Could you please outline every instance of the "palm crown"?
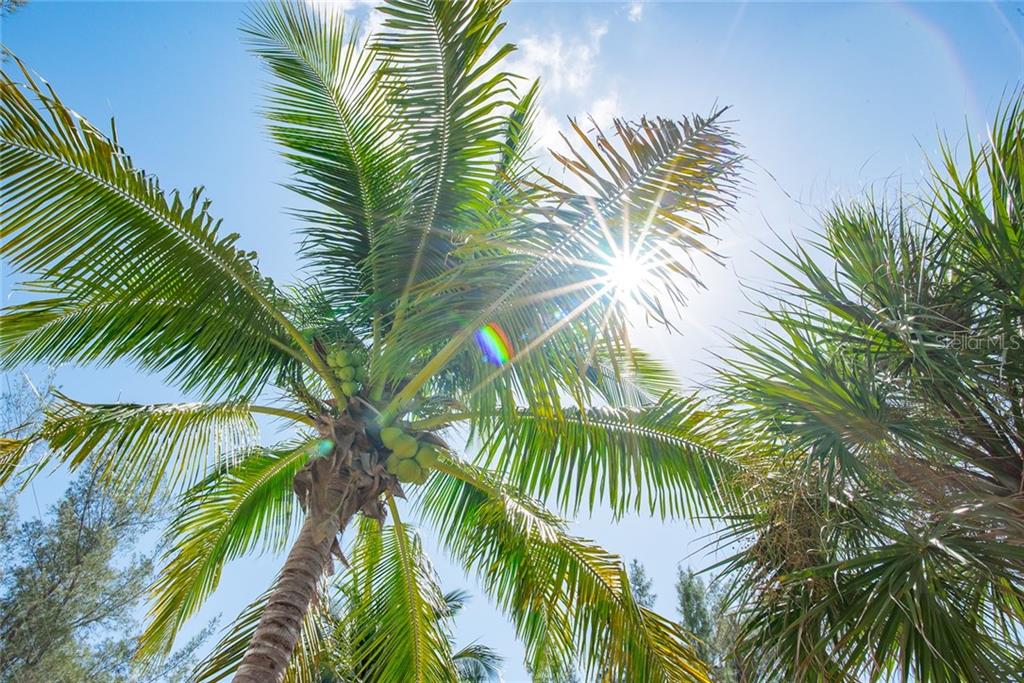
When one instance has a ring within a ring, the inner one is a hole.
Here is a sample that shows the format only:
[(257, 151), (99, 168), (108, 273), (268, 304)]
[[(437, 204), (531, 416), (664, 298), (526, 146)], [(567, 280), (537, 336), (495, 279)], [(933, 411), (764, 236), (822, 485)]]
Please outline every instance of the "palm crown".
[[(570, 533), (565, 521), (536, 501), (551, 497), (564, 512), (606, 504), (617, 514), (646, 507), (667, 516), (714, 508), (725, 494), (714, 485), (729, 464), (705, 448), (707, 415), (695, 399), (675, 393), (669, 373), (628, 344), (625, 305), (630, 298), (663, 323), (684, 298), (682, 280), (695, 278), (688, 256), (708, 250), (706, 232), (733, 202), (738, 154), (720, 116), (614, 122), (614, 137), (574, 124), (567, 153), (556, 156), (571, 181), (540, 172), (531, 166), (529, 136), (536, 92), (502, 70), (501, 4), (393, 0), (384, 5), (385, 25), (364, 50), (336, 17), (321, 16), (303, 4), (258, 5), (244, 31), (274, 77), (266, 112), (271, 132), (295, 170), (292, 188), (303, 197), (302, 283), (283, 289), (260, 273), (255, 255), (238, 249), (235, 234), (224, 236), (201, 190), (171, 194), (133, 165), (116, 140), (82, 119), (28, 73), (2, 81), (3, 254), (24, 276), (32, 300), (6, 308), (0, 333), (4, 364), (131, 362), (196, 396), (199, 402), (169, 405), (85, 404), (57, 395), (37, 435), (3, 442), (3, 473), (11, 477), (34, 442), (46, 441), (50, 456), (74, 467), (91, 457), (109, 484), (180, 494), (140, 653), (158, 657), (217, 585), (224, 563), (256, 550), (290, 551), (279, 579), (249, 612), (249, 635), (214, 654), (213, 671), (237, 670), (243, 680), (309, 679), (319, 637), (311, 603), (335, 553), (364, 581), (346, 613), (367, 632), (352, 640), (356, 659), (374, 662), (375, 680), (453, 680), (441, 591), (415, 531), (401, 519), (394, 499), (415, 490), (411, 502), (453, 556), (480, 575), (485, 588), (516, 625), (533, 672), (554, 674), (578, 664), (611, 680), (704, 680), (706, 673), (679, 627), (633, 602), (620, 558)], [(294, 422), (298, 435), (274, 446), (254, 446), (257, 414)], [(624, 257), (642, 263), (648, 287), (621, 292), (610, 275)], [(480, 447), (475, 464), (456, 457), (448, 433)], [(346, 559), (336, 540), (358, 514), (356, 539)], [(499, 348), (488, 356), (479, 351), (487, 332)]]

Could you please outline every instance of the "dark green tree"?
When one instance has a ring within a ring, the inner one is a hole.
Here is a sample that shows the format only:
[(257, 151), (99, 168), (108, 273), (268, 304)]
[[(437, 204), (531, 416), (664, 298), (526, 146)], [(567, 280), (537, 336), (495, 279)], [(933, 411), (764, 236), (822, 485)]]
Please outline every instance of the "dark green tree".
[(738, 683), (755, 679), (743, 675), (741, 666), (735, 655), (735, 645), (737, 617), (729, 611), (727, 590), (717, 581), (706, 582), (691, 569), (679, 567), (676, 582), (677, 607), (682, 626), (700, 640), (697, 650), (712, 669), (712, 680), (723, 683)]
[[(204, 634), (200, 634), (159, 666), (145, 671), (132, 663), (141, 626), (134, 618), (152, 578), (152, 561), (147, 555), (131, 550), (139, 546), (140, 537), (160, 520), (140, 496), (113, 495), (100, 484), (100, 471), (89, 467), (74, 479), (64, 495), (44, 516), (19, 521), (15, 491), (6, 488), (0, 506), (0, 638), (0, 680), (25, 682), (62, 681), (93, 681), (98, 682), (183, 680)], [(0, 409), (4, 439), (31, 428), (38, 416), (39, 402), (28, 380), (13, 384), (7, 376)]]
[(657, 596), (653, 591), (653, 581), (649, 578), (643, 565), (638, 560), (634, 559), (630, 562), (629, 571), (629, 579), (635, 602), (642, 607), (649, 609), (653, 608)]
[(134, 617), (152, 577), (152, 561), (141, 553), (126, 557), (126, 551), (137, 543), (141, 534), (153, 527), (154, 517), (134, 500), (109, 496), (98, 483), (98, 472), (90, 469), (77, 477), (59, 502), (43, 518), (17, 522), (14, 495), (7, 495), (0, 520), (0, 610), (0, 680), (25, 682), (42, 681), (183, 681), (190, 667), (191, 655), (202, 640), (202, 633), (154, 670), (142, 671), (132, 664), (141, 627)]

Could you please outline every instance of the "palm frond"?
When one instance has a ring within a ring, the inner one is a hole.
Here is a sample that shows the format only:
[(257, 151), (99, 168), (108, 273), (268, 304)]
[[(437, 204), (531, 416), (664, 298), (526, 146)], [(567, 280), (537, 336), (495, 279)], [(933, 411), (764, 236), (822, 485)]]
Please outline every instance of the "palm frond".
[(57, 393), (54, 401), (47, 405), (38, 433), (33, 437), (48, 444), (49, 450), (43, 461), (56, 459), (75, 469), (88, 459), (97, 467), (101, 478), (112, 486), (129, 490), (141, 486), (148, 495), (155, 495), (162, 486), (169, 490), (194, 483), (218, 453), (234, 451), (251, 445), (258, 431), (248, 403), (112, 404), (86, 404)]
[[(757, 540), (730, 560), (729, 569), (739, 581), (741, 623), (739, 647), (753, 668), (784, 680), (818, 677), (822, 680), (887, 680), (897, 673), (901, 679), (940, 681), (1002, 681), (1017, 668), (1023, 646), (1018, 623), (1024, 592), (1020, 547), (991, 538), (991, 522), (975, 526), (991, 512), (956, 513), (922, 523), (903, 507), (903, 520), (890, 519), (891, 527), (879, 526), (875, 512), (891, 507), (882, 499), (853, 500), (847, 507), (859, 509), (860, 523), (839, 509), (805, 519), (800, 505), (773, 521)], [(841, 517), (849, 519), (849, 529), (844, 529)], [(1009, 578), (993, 583), (993, 575)]]
[(459, 683), (485, 683), (501, 680), (500, 670), (504, 659), (497, 651), (487, 646), (479, 644), (471, 644), (461, 649), (453, 655), (453, 659), (457, 673)]
[(222, 569), (227, 562), (262, 547), (264, 551), (281, 551), (295, 531), (295, 501), (292, 484), (294, 477), (309, 458), (309, 443), (283, 445), (274, 449), (257, 449), (243, 455), (237, 463), (219, 467), (185, 494), (167, 533), (170, 544), (163, 557), (163, 565), (151, 590), (151, 608), (148, 626), (140, 638), (140, 657), (164, 654), (182, 625), (197, 610), (218, 585)]
[(397, 210), (397, 195), (404, 186), (394, 130), (389, 124), (393, 116), (386, 90), (378, 85), (374, 52), (359, 45), (354, 27), (347, 31), (341, 13), (322, 13), (307, 3), (266, 3), (253, 9), (245, 30), (252, 49), (268, 66), (275, 77), (266, 113), (272, 135), (297, 173), (291, 188), (319, 205), (319, 209), (298, 212), (305, 225), (302, 251), (335, 311), (365, 332), (369, 327), (370, 309), (355, 305), (357, 300), (377, 293), (377, 261), (370, 256), (379, 233)]
[(707, 681), (707, 674), (685, 633), (677, 625), (635, 604), (631, 594), (626, 571), (621, 559), (585, 540), (568, 535), (565, 522), (482, 470), (463, 463), (448, 462), (444, 473), (433, 476), (419, 501), (426, 519), (434, 526), (447, 550), (468, 570), (481, 573), (486, 591), (511, 618), (526, 646), (528, 662), (535, 673), (568, 670), (577, 660), (593, 677), (611, 680), (679, 681)]
[(573, 513), (607, 505), (617, 516), (646, 509), (662, 516), (690, 516), (722, 510), (733, 498), (729, 492), (729, 475), (736, 467), (727, 454), (716, 448), (715, 436), (709, 424), (710, 412), (697, 397), (666, 394), (657, 403), (640, 409), (593, 408), (582, 412), (572, 407), (558, 413), (524, 409), (514, 418), (499, 421), (491, 433), (482, 434), (482, 464), (503, 476), (514, 488), (545, 500), (552, 495), (560, 507)]
[(639, 408), (653, 404), (668, 392), (679, 392), (680, 386), (672, 370), (659, 360), (639, 349), (631, 347), (623, 348), (603, 345), (595, 349), (594, 356), (585, 371), (588, 380), (593, 383), (603, 399), (613, 408)]
[[(392, 410), (405, 403), (441, 368), (465, 350), (479, 326), (498, 321), (518, 347), (514, 359), (496, 374), (509, 374), (520, 367), (519, 387), (546, 383), (544, 361), (565, 360), (565, 354), (542, 352), (569, 338), (583, 350), (568, 357), (573, 365), (588, 357), (602, 342), (617, 348), (627, 348), (624, 299), (613, 283), (614, 262), (624, 254), (640, 260), (650, 282), (636, 293), (651, 317), (666, 322), (666, 304), (686, 301), (680, 280), (697, 280), (689, 260), (696, 253), (711, 253), (706, 244), (709, 228), (734, 204), (739, 158), (720, 110), (710, 117), (668, 121), (615, 122), (621, 151), (600, 131), (592, 138), (578, 125), (573, 128), (590, 156), (561, 157), (574, 173), (586, 180), (584, 193), (548, 176), (523, 188), (523, 205), (520, 212), (468, 235), (457, 264), (428, 279), (415, 290), (416, 325), (402, 331), (411, 349), (435, 349), (394, 400)], [(494, 391), (502, 391), (501, 382), (487, 381)], [(551, 394), (548, 386), (537, 391)]]
[[(451, 657), (450, 636), (446, 621), (437, 617), (447, 608), (435, 572), (424, 552), (418, 534), (399, 521), (381, 528), (374, 522), (367, 520), (360, 527), (360, 536), (351, 556), (352, 590), (346, 591), (340, 626), (347, 631), (348, 655), (358, 680), (434, 682), (454, 680), (456, 675)], [(392, 505), (392, 517), (394, 522), (396, 508)]]
[(997, 681), (1020, 677), (1024, 588), (1024, 559), (1021, 555), (1020, 483), (1024, 477), (1021, 398), (1024, 393), (1024, 367), (1019, 349), (1024, 309), (1020, 305), (1021, 259), (1005, 255), (1019, 250), (1024, 109), (1019, 94), (1000, 118), (987, 145), (969, 147), (963, 168), (948, 147), (926, 193), (887, 204), (877, 199), (838, 205), (828, 212), (815, 251), (796, 245), (773, 254), (781, 282), (777, 298), (763, 313), (769, 329), (736, 345), (739, 352), (721, 368), (721, 402), (729, 408), (725, 428), (753, 447), (743, 478), (749, 490), (747, 511), (731, 518), (724, 537), (743, 548), (725, 565), (739, 580), (735, 598), (742, 615), (740, 652), (759, 669), (782, 679), (850, 680)]
[(487, 0), (475, 3), (434, 0), (389, 0), (379, 8), (386, 20), (373, 46), (382, 61), (382, 83), (387, 87), (403, 131), (403, 141), (411, 160), (411, 177), (416, 180), (412, 200), (401, 220), (391, 227), (379, 246), (389, 262), (396, 266), (398, 303), (395, 325), (408, 313), (403, 308), (410, 291), (422, 280), (442, 273), (452, 244), (447, 231), (457, 231), (461, 224), (460, 213), (469, 202), (487, 197), (500, 155), (506, 122), (503, 108), (512, 101), (509, 76), (499, 70), (500, 61), (514, 49), (508, 44), (493, 47), (504, 25), (499, 20), (504, 0)]
[(219, 223), (208, 214), (209, 203), (197, 189), (187, 198), (163, 192), (156, 180), (136, 169), (113, 135), (109, 138), (64, 105), (50, 89), (43, 89), (23, 67), (24, 82), (16, 82), (5, 73), (0, 81), (0, 161), (4, 165), (2, 254), (14, 267), (37, 282), (32, 287), (47, 297), (9, 310), (3, 324), (4, 363), (132, 360), (144, 369), (168, 372), (168, 378), (186, 390), (198, 390), (207, 395), (253, 396), (272, 378), (292, 368), (299, 356), (287, 344), (298, 335), (279, 309), (277, 289), (257, 272), (254, 256), (236, 248), (237, 235), (219, 236)]

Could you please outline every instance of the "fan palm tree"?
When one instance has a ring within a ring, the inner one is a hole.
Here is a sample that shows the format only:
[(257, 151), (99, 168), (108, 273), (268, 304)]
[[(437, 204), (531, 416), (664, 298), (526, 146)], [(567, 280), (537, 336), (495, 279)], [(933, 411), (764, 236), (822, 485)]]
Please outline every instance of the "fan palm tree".
[[(367, 577), (361, 623), (385, 626), (359, 640), (353, 657), (375, 664), (376, 681), (450, 681), (457, 674), (441, 619), (443, 597), (417, 534), (395, 501), (404, 496), (454, 557), (481, 577), (486, 590), (514, 623), (537, 675), (579, 666), (617, 680), (705, 680), (705, 670), (679, 627), (634, 603), (620, 558), (571, 533), (560, 515), (605, 505), (618, 514), (645, 509), (671, 516), (710, 510), (724, 501), (715, 484), (730, 465), (705, 449), (707, 416), (697, 399), (675, 393), (670, 373), (627, 343), (627, 303), (666, 323), (695, 275), (690, 257), (708, 250), (708, 232), (735, 200), (738, 154), (720, 110), (706, 117), (614, 122), (614, 135), (574, 122), (559, 178), (533, 168), (528, 136), (538, 91), (501, 69), (513, 46), (500, 43), (502, 2), (391, 1), (381, 7), (387, 22), (365, 50), (336, 16), (322, 16), (305, 3), (257, 5), (244, 31), (273, 77), (266, 114), (272, 136), (295, 171), (291, 186), (301, 197), (303, 275), (293, 287), (280, 287), (260, 272), (256, 255), (239, 249), (236, 234), (224, 235), (202, 191), (165, 192), (155, 178), (135, 168), (117, 141), (80, 117), (28, 71), (2, 80), (3, 256), (23, 274), (31, 300), (5, 309), (0, 337), (4, 365), (130, 362), (196, 398), (184, 404), (86, 404), (58, 394), (37, 435), (2, 442), (3, 472), (10, 477), (33, 442), (46, 441), (50, 459), (74, 468), (92, 457), (110, 486), (138, 485), (180, 496), (139, 652), (159, 657), (218, 584), (225, 563), (256, 551), (288, 552), (283, 568), (263, 600), (234, 677), (240, 681), (310, 680), (318, 587), (337, 559)], [(295, 437), (278, 445), (257, 445), (255, 417), (272, 415), (295, 426)], [(356, 550), (346, 559), (337, 538), (358, 517)], [(475, 460), (460, 458), (456, 446), (466, 443), (479, 453)], [(622, 268), (639, 275), (627, 288), (616, 275)], [(542, 508), (542, 498), (558, 503), (558, 513)]]
[(1024, 102), (1019, 97), (999, 115), (988, 144), (967, 148), (963, 165), (948, 144), (924, 195), (892, 205), (877, 201), (837, 206), (826, 217), (818, 253), (799, 246), (776, 254), (781, 300), (765, 309), (766, 331), (740, 343), (721, 380), (737, 448), (745, 453), (750, 508), (738, 515), (727, 533), (745, 548), (726, 564), (740, 582), (736, 598), (744, 613), (740, 647), (749, 665), (767, 680), (852, 681), (890, 679), (928, 681), (1017, 681), (1024, 675), (1024, 236)]

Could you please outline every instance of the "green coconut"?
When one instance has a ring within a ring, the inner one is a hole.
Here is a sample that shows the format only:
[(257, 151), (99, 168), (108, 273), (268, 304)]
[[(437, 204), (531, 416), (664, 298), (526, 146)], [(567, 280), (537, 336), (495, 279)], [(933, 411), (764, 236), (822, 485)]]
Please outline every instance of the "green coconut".
[(427, 468), (433, 467), (437, 465), (439, 457), (438, 449), (434, 445), (425, 443), (420, 445), (416, 455), (416, 460), (422, 467)]
[(335, 352), (335, 356), (336, 362), (339, 367), (347, 366), (351, 364), (351, 357), (349, 353), (343, 349), (337, 349)]
[(396, 473), (399, 480), (405, 483), (413, 483), (423, 475), (423, 470), (413, 459), (402, 460), (398, 465)]
[(355, 368), (351, 366), (347, 366), (336, 369), (336, 374), (341, 380), (346, 381), (351, 381), (355, 379), (356, 373)]
[(423, 485), (426, 481), (429, 475), (429, 470), (425, 468), (421, 467), (419, 471), (419, 476), (418, 476), (412, 480), (412, 483), (416, 485)]
[(364, 365), (359, 365), (355, 367), (355, 379), (358, 381), (365, 381), (368, 377), (368, 373)]
[(404, 433), (392, 450), (400, 457), (404, 459), (410, 459), (415, 456), (418, 448), (418, 443), (415, 438)]
[(358, 383), (351, 381), (347, 381), (342, 383), (341, 387), (342, 391), (345, 395), (350, 397), (355, 395), (359, 391), (359, 387)]
[(385, 462), (385, 466), (388, 471), (393, 474), (397, 474), (397, 468), (401, 461), (403, 460), (393, 453), (387, 457)]
[(404, 433), (399, 427), (386, 427), (380, 430), (380, 439), (384, 446), (390, 449), (395, 449)]

